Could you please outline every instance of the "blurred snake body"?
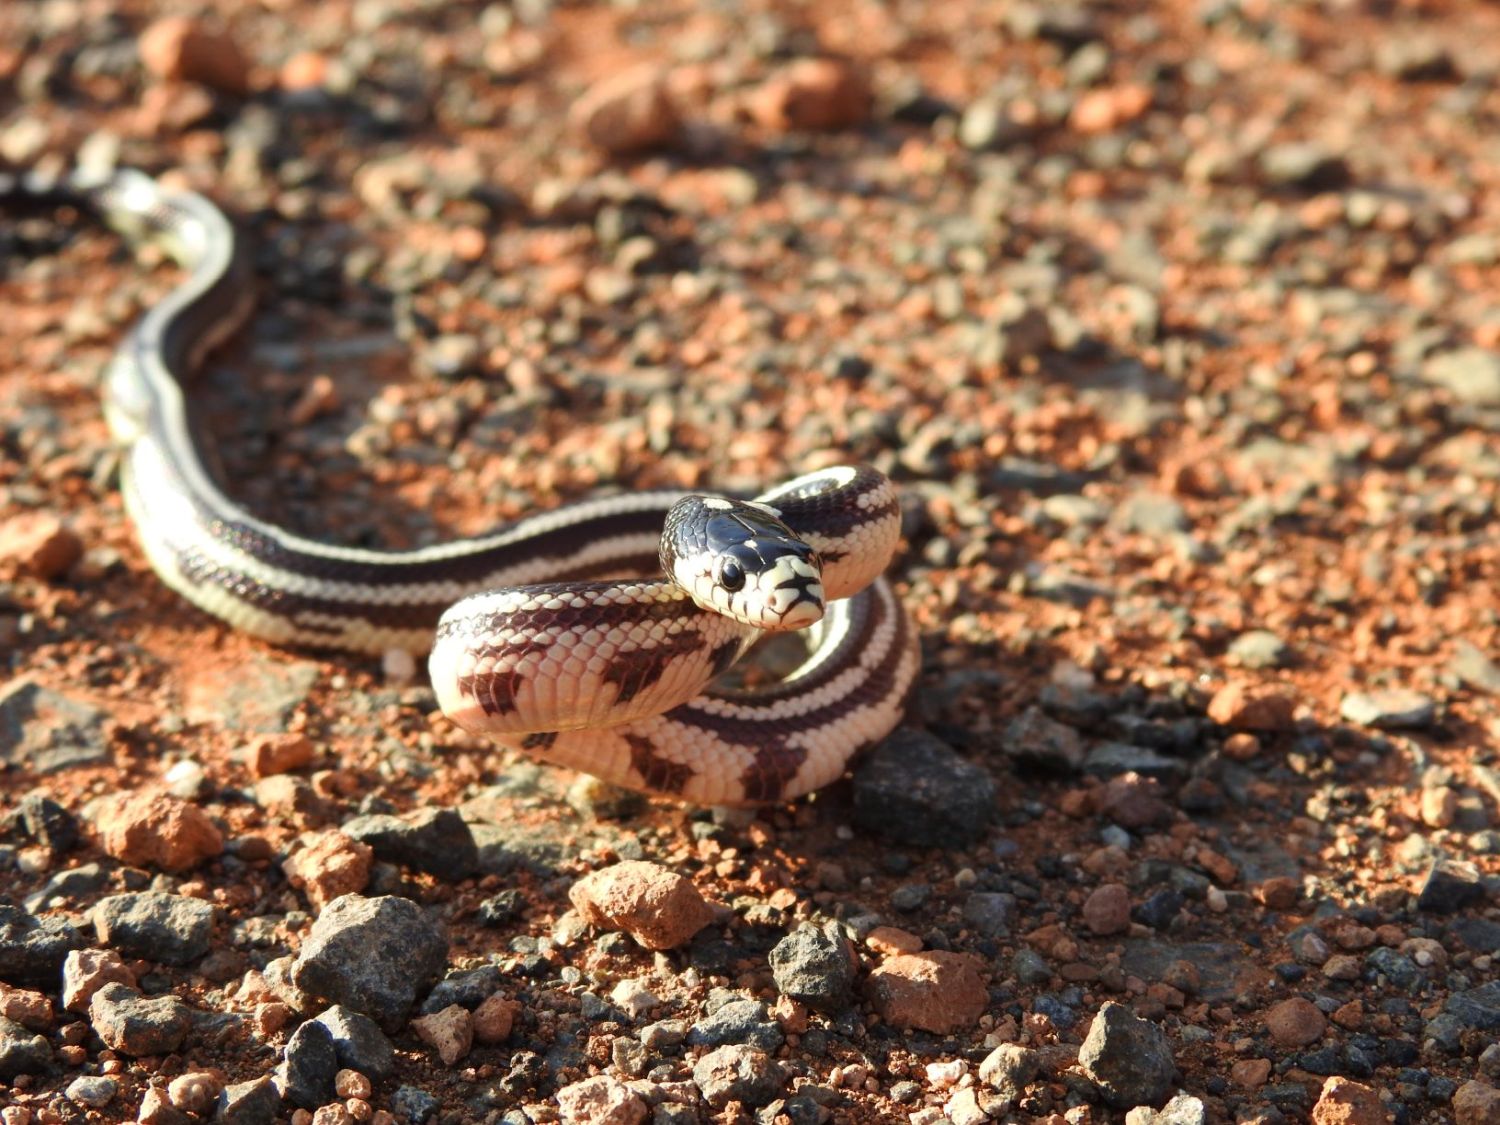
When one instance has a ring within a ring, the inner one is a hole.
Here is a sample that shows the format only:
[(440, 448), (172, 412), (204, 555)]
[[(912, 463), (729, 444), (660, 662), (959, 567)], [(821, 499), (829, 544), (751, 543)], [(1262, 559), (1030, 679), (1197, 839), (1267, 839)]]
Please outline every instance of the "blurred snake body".
[[(257, 519), (229, 498), (209, 472), (182, 390), (207, 353), (239, 329), (254, 305), (247, 249), (224, 213), (201, 195), (169, 190), (139, 172), (117, 171), (98, 177), (0, 173), (0, 202), (37, 201), (75, 205), (102, 218), (132, 241), (159, 243), (184, 269), (187, 277), (131, 329), (108, 364), (102, 383), (105, 414), (120, 449), (122, 495), (149, 563), (169, 588), (236, 628), (278, 644), (381, 653), (391, 649), (430, 651), (429, 670), (440, 707), (460, 727), (621, 786), (705, 804), (746, 805), (788, 800), (829, 783), (900, 721), (920, 661), (913, 628), (883, 573), (899, 538), (900, 509), (891, 482), (870, 468), (842, 467), (806, 474), (741, 508), (805, 542), (801, 554), (821, 564), (822, 605), (804, 662), (779, 682), (752, 690), (713, 690), (708, 685), (749, 649), (761, 629), (701, 605), (726, 594), (684, 589), (682, 572), (659, 578), (664, 524), (684, 494), (646, 491), (592, 499), (528, 516), (490, 534), (410, 551), (375, 551), (324, 544)], [(811, 587), (813, 577), (776, 582), (777, 589)], [(729, 501), (695, 498), (715, 512)], [(675, 568), (697, 573), (690, 558)]]

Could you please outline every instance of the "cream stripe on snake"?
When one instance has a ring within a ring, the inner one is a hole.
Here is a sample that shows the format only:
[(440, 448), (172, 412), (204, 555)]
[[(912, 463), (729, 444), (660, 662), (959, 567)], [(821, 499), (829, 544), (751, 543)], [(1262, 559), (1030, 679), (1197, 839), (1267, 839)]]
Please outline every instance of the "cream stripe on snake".
[(129, 331), (106, 370), (103, 404), (123, 453), (121, 483), (128, 509), (150, 564), (173, 590), (235, 627), (274, 642), (370, 652), (433, 649), (429, 664), (440, 705), (462, 726), (620, 785), (704, 803), (751, 804), (790, 799), (839, 777), (853, 756), (897, 725), (920, 664), (914, 631), (891, 587), (881, 578), (899, 533), (899, 510), (892, 485), (873, 470), (843, 468), (808, 474), (760, 498), (823, 557), (829, 604), (806, 661), (783, 681), (751, 692), (705, 691), (753, 642), (755, 630), (696, 607), (679, 588), (657, 578), (607, 586), (597, 579), (657, 574), (657, 543), (666, 514), (680, 493), (630, 493), (578, 503), (522, 519), (495, 533), (413, 551), (384, 552), (325, 545), (256, 519), (231, 500), (210, 475), (181, 390), (205, 354), (234, 332), (252, 307), (252, 278), (247, 251), (223, 212), (198, 194), (168, 191), (141, 173), (122, 171), (97, 177), (0, 174), (0, 202), (75, 205), (95, 213), (134, 241), (158, 242), (184, 266), (188, 277)]

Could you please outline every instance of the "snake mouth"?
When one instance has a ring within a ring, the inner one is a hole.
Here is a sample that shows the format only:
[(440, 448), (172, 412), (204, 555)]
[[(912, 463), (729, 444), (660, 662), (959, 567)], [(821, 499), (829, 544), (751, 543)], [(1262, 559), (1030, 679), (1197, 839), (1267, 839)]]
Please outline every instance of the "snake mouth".
[(764, 600), (763, 628), (775, 631), (789, 631), (807, 628), (821, 620), (826, 608), (820, 570), (813, 559), (795, 555), (787, 555), (779, 560), (766, 585), (770, 587)]

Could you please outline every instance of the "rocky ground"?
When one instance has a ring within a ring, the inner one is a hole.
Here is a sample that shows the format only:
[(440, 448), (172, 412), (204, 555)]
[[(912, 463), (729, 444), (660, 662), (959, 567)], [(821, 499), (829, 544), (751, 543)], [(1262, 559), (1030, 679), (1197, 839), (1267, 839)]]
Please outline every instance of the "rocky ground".
[(894, 573), (922, 633), (926, 667), (911, 724), (832, 791), (752, 818), (647, 801), (494, 752), (447, 727), (413, 666), (282, 652), (233, 634), (170, 595), (147, 568), (122, 510), (96, 386), (121, 329), (172, 285), (172, 270), (67, 214), (0, 215), (0, 650), (10, 681), (0, 692), (0, 1121), (792, 1122), (1379, 1122), (1500, 1122), (1500, 615), (1497, 611), (1500, 384), (1500, 7), (1438, 0), (1281, 4), (1250, 0), (699, 5), (215, 0), (185, 24), (142, 0), (43, 0), (0, 7), (0, 165), (70, 161), (137, 166), (210, 194), (255, 238), (262, 299), (251, 328), (211, 363), (195, 395), (235, 495), (262, 517), (341, 542), (397, 546), (448, 539), (597, 488), (692, 484), (744, 490), (835, 459), (864, 458), (891, 472), (906, 494), (906, 547)]

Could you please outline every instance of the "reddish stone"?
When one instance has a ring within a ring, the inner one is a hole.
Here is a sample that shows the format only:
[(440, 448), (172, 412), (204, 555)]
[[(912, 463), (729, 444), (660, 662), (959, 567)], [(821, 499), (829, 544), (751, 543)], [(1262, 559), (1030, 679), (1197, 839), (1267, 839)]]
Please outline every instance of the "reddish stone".
[(292, 885), (303, 890), (311, 904), (318, 910), (342, 894), (360, 892), (367, 886), (373, 859), (373, 848), (338, 831), (328, 831), (309, 837), (307, 845), (289, 855), (282, 865), (283, 872)]
[(1230, 1081), (1239, 1088), (1253, 1090), (1260, 1088), (1269, 1078), (1272, 1068), (1270, 1059), (1258, 1058), (1236, 1061), (1230, 1069)]
[(11, 560), (23, 569), (46, 581), (62, 576), (82, 557), (83, 542), (55, 516), (44, 512), (30, 512), (13, 518), (0, 525), (0, 561)]
[(518, 1002), (506, 998), (498, 992), (486, 998), (473, 1012), (473, 1031), (475, 1039), (482, 1044), (491, 1045), (503, 1042), (511, 1033), (520, 1006)]
[(1500, 1090), (1480, 1080), (1470, 1080), (1458, 1089), (1452, 1100), (1456, 1125), (1500, 1125)]
[(250, 84), (250, 65), (235, 40), (225, 33), (211, 30), (186, 17), (167, 17), (155, 22), (141, 34), (138, 45), (143, 66), (156, 77), (164, 80), (196, 82), (224, 93), (241, 94), (248, 92)]
[(1282, 731), (1292, 728), (1296, 703), (1291, 697), (1272, 688), (1258, 687), (1236, 682), (1221, 688), (1210, 701), (1207, 713), (1213, 721), (1224, 726), (1243, 730)]
[(1130, 896), (1126, 887), (1117, 883), (1108, 883), (1100, 886), (1089, 895), (1082, 908), (1084, 924), (1095, 934), (1102, 936), (1124, 932), (1130, 928)]
[(753, 95), (749, 107), (754, 118), (768, 128), (779, 130), (837, 130), (861, 125), (868, 117), (871, 105), (871, 89), (862, 74), (847, 62), (830, 58), (806, 58), (794, 61), (773, 74)]
[(608, 1075), (598, 1075), (572, 1084), (559, 1090), (557, 1094), (558, 1107), (566, 1125), (638, 1125), (645, 1120), (649, 1112), (647, 1105), (629, 1086)]
[(15, 988), (0, 982), (0, 1017), (7, 1018), (33, 1031), (46, 1031), (51, 1029), (54, 1019), (51, 1001), (40, 992)]
[(903, 929), (890, 926), (877, 926), (868, 933), (864, 943), (873, 951), (886, 955), (920, 952), (923, 942), (919, 936)]
[(1098, 812), (1126, 829), (1140, 829), (1163, 823), (1171, 819), (1172, 809), (1159, 795), (1160, 787), (1156, 781), (1131, 771), (1110, 779), (1098, 795)]
[(247, 752), (247, 764), (253, 776), (261, 778), (293, 771), (309, 764), (313, 760), (315, 749), (312, 742), (304, 733), (285, 733), (262, 736), (253, 742)]
[(1321, 1094), (1312, 1111), (1313, 1125), (1385, 1125), (1394, 1119), (1375, 1089), (1346, 1078), (1334, 1076), (1327, 1079), (1323, 1086)]
[(140, 792), (112, 797), (102, 803), (96, 822), (103, 850), (121, 862), (142, 866), (154, 866), (173, 872), (185, 871), (223, 852), (223, 840), (219, 830), (201, 809), (177, 797), (155, 792)]
[(600, 928), (625, 931), (648, 950), (666, 950), (685, 943), (713, 919), (713, 910), (688, 879), (647, 861), (626, 861), (596, 872), (575, 883), (569, 893), (570, 901), (587, 923)]
[(80, 949), (69, 952), (63, 966), (62, 998), (64, 1007), (70, 1011), (82, 1013), (87, 1012), (92, 995), (107, 983), (119, 983), (132, 987), (136, 985), (136, 977), (113, 950)]
[(1264, 1023), (1273, 1040), (1281, 1047), (1299, 1047), (1308, 1045), (1321, 1038), (1326, 1028), (1327, 1020), (1321, 1011), (1311, 1002), (1299, 997), (1294, 997), (1277, 1004), (1265, 1013)]
[(985, 1011), (988, 995), (980, 971), (983, 962), (973, 955), (941, 951), (897, 955), (889, 959), (872, 972), (864, 986), (868, 999), (880, 1017), (897, 1028), (917, 1028), (940, 1035), (971, 1028)]
[(665, 73), (658, 67), (648, 64), (609, 77), (595, 84), (574, 103), (569, 115), (571, 124), (592, 143), (611, 155), (626, 155), (668, 146), (679, 137), (682, 123), (669, 89)]
[(1151, 106), (1152, 94), (1150, 87), (1139, 84), (1127, 84), (1122, 86), (1102, 88), (1085, 92), (1078, 99), (1069, 115), (1069, 125), (1074, 131), (1088, 135), (1110, 132), (1140, 117)]
[(1288, 910), (1295, 906), (1300, 898), (1300, 884), (1296, 880), (1286, 877), (1276, 877), (1265, 880), (1257, 887), (1255, 893), (1258, 900), (1269, 909), (1278, 910)]
[(453, 1004), (441, 1011), (413, 1019), (409, 1026), (418, 1039), (436, 1050), (444, 1065), (452, 1066), (469, 1054), (473, 1041), (473, 1015), (459, 1004)]

